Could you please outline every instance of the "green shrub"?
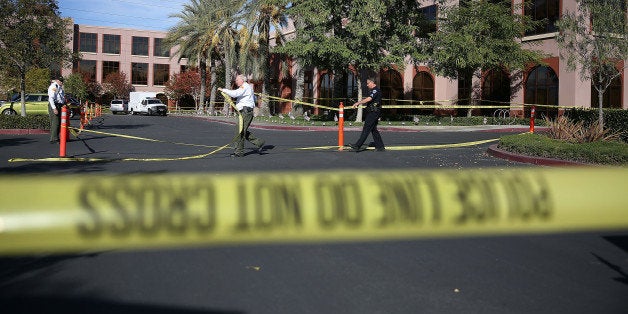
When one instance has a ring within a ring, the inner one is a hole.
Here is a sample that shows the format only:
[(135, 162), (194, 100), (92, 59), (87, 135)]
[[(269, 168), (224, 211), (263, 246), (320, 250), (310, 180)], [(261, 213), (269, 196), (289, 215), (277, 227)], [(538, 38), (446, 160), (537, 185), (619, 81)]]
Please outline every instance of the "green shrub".
[(628, 164), (628, 144), (620, 142), (606, 142), (600, 141), (584, 143), (574, 143), (552, 139), (545, 135), (536, 133), (528, 133), (524, 134), (503, 136), (500, 140), (499, 147), (507, 151), (518, 153), (526, 155), (575, 161), (587, 163), (617, 165), (623, 165)]
[[(621, 140), (628, 143), (628, 110), (618, 109), (603, 109), (604, 121), (604, 127), (610, 130), (611, 133), (620, 133)], [(585, 109), (577, 108), (579, 109), (569, 109), (565, 111), (565, 115), (574, 122), (582, 121), (587, 126), (598, 120), (599, 112), (597, 108)]]
[(18, 115), (0, 115), (0, 129), (37, 129), (50, 130), (50, 121), (48, 115), (29, 115), (25, 117)]
[(547, 133), (550, 138), (576, 143), (580, 143), (600, 141), (615, 141), (620, 140), (620, 134), (616, 132), (614, 133), (608, 128), (602, 128), (598, 120), (585, 124), (585, 121), (572, 122), (567, 116), (563, 115), (553, 120), (546, 117), (545, 120), (549, 127)]

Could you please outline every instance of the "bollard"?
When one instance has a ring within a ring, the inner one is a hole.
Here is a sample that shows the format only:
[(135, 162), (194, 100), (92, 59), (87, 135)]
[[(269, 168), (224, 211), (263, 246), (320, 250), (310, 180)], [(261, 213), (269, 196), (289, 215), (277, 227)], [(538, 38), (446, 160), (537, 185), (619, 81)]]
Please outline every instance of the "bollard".
[(68, 131), (67, 110), (67, 106), (63, 105), (61, 111), (61, 117), (60, 134), (60, 138), (59, 142), (60, 144), (59, 157), (66, 157), (66, 144), (68, 136)]
[(88, 122), (86, 113), (86, 109), (88, 105), (88, 101), (86, 101), (84, 105), (81, 105), (80, 110), (80, 129), (82, 129), (86, 126)]
[(533, 105), (531, 109), (530, 123), (530, 127), (529, 131), (530, 133), (534, 133), (535, 119), (535, 107), (537, 107)]
[(342, 102), (340, 102), (339, 109), (338, 130), (338, 146), (339, 146), (338, 150), (342, 152), (344, 145), (344, 107)]

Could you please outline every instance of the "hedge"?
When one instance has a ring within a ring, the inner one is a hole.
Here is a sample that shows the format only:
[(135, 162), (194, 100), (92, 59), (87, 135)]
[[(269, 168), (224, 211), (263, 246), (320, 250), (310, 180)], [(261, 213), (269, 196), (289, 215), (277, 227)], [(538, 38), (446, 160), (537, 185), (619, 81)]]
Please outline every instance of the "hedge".
[[(628, 143), (628, 110), (620, 109), (603, 109), (604, 123), (604, 127), (609, 129), (613, 132), (621, 133), (621, 140)], [(587, 126), (593, 122), (598, 120), (599, 116), (599, 109), (581, 109), (569, 109), (565, 111), (565, 115), (573, 122), (583, 121)]]
[(50, 130), (50, 121), (48, 115), (29, 115), (25, 117), (18, 115), (0, 115), (0, 129), (37, 129)]

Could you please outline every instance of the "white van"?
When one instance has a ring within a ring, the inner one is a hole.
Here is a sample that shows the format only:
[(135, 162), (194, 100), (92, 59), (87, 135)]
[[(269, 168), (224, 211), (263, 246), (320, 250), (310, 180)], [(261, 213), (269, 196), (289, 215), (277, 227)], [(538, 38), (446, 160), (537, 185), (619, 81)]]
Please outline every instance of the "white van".
[(142, 113), (150, 115), (159, 115), (166, 116), (167, 112), (167, 106), (160, 101), (156, 96), (156, 92), (130, 92), (130, 99), (128, 107), (131, 114), (140, 114)]

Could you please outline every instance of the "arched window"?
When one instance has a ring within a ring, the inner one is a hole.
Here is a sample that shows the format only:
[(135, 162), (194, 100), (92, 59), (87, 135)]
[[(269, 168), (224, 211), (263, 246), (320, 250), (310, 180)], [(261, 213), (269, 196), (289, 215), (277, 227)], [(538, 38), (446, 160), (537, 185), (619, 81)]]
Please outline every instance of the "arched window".
[[(509, 76), (504, 70), (491, 70), (485, 74), (484, 80), (482, 86), (482, 106), (506, 106), (509, 104), (511, 95), (510, 80)], [(481, 111), (483, 116), (492, 116), (495, 110), (490, 108), (482, 108)]]
[[(525, 85), (525, 91), (524, 102), (527, 104), (536, 104), (556, 106), (558, 105), (558, 92), (559, 80), (552, 68), (544, 66), (537, 66), (529, 72)], [(536, 116), (539, 117), (545, 116), (549, 117), (553, 117), (557, 116), (558, 108), (540, 107), (536, 107)], [(526, 117), (529, 117), (530, 107), (525, 105), (525, 113)]]
[(556, 32), (557, 28), (555, 24), (560, 17), (560, 0), (529, 0), (524, 7), (524, 14), (529, 17), (534, 21), (545, 21), (534, 29), (526, 31), (526, 36), (548, 33)]
[(380, 88), (382, 92), (383, 101), (383, 105), (396, 105), (398, 99), (403, 99), (403, 83), (401, 75), (396, 71), (392, 69), (388, 69), (380, 73)]
[[(605, 91), (603, 95), (603, 108), (615, 108), (622, 109), (622, 79), (620, 75), (619, 75), (613, 79), (608, 87)], [(592, 83), (591, 88), (591, 107), (596, 108), (598, 107), (598, 93)]]
[(331, 73), (326, 73), (322, 75), (321, 74), (319, 86), (318, 104), (325, 106), (330, 106), (333, 95), (333, 79)]
[(304, 71), (303, 94), (303, 100), (306, 102), (313, 102), (313, 70), (309, 69)]
[(355, 75), (352, 71), (347, 71), (344, 76), (342, 81), (343, 87), (341, 96), (345, 99), (345, 106), (350, 103), (357, 101), (358, 91), (358, 84), (357, 79)]
[[(434, 81), (431, 75), (426, 72), (422, 71), (417, 73), (413, 79), (412, 98), (416, 101), (430, 101), (425, 104), (427, 106), (432, 106), (435, 104), (432, 102), (434, 99)], [(433, 112), (432, 107), (430, 109), (426, 111)]]
[[(466, 73), (460, 72), (458, 76), (458, 100), (455, 105), (463, 106), (467, 106), (472, 104), (471, 97), (472, 99), (472, 85), (473, 71), (467, 71)], [(456, 110), (458, 116), (464, 115), (469, 110), (465, 108), (460, 108)]]

